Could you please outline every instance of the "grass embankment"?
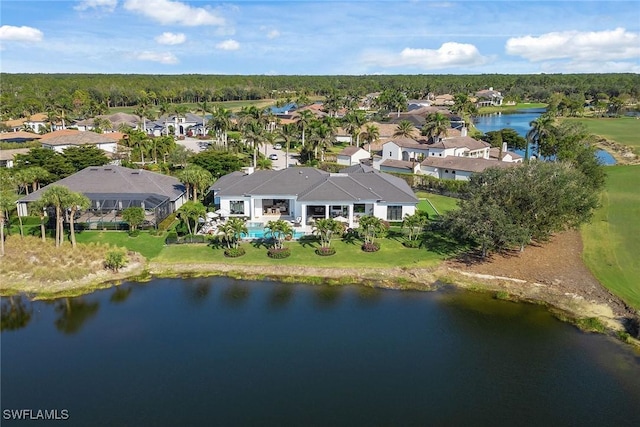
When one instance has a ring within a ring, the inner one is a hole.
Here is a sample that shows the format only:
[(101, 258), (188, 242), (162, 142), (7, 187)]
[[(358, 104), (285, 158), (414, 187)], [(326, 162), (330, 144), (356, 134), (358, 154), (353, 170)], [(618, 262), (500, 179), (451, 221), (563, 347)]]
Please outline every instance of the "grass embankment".
[(114, 246), (124, 247), (131, 251), (137, 252), (148, 259), (152, 259), (158, 256), (164, 247), (164, 243), (165, 235), (153, 236), (146, 232), (142, 232), (136, 237), (130, 237), (127, 232), (111, 231), (84, 231), (76, 235), (78, 243), (107, 243)]
[(583, 257), (585, 263), (597, 279), (605, 286), (635, 308), (640, 310), (640, 228), (640, 193), (637, 188), (640, 177), (640, 166), (614, 166), (607, 168), (607, 184), (601, 200), (602, 206), (597, 210), (591, 223), (583, 227), (581, 231), (584, 246)]
[(640, 155), (640, 120), (633, 117), (622, 117), (618, 118), (566, 118), (562, 120), (576, 121), (584, 124), (591, 133), (598, 136), (617, 143), (631, 147), (636, 155)]

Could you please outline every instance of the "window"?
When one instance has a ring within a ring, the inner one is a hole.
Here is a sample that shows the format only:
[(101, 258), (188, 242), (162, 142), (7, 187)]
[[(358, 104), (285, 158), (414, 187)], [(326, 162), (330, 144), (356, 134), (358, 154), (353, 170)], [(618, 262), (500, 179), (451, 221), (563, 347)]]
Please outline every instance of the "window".
[(353, 211), (355, 213), (365, 213), (365, 204), (354, 204)]
[(245, 206), (244, 201), (230, 201), (230, 213), (234, 215), (244, 215), (244, 208)]
[(387, 220), (390, 221), (401, 221), (402, 219), (402, 206), (387, 206)]

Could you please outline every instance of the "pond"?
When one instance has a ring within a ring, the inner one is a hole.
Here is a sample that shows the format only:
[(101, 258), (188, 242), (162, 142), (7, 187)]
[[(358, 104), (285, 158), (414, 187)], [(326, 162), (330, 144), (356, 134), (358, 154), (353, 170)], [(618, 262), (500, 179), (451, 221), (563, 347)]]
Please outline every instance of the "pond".
[[(491, 131), (495, 131), (506, 128), (511, 128), (517, 131), (519, 135), (524, 137), (530, 128), (530, 122), (536, 119), (546, 111), (544, 108), (521, 109), (518, 112), (505, 114), (499, 113), (488, 114), (474, 117), (474, 124), (479, 130), (485, 133)], [(616, 164), (616, 160), (611, 154), (604, 150), (598, 148), (596, 155), (604, 165), (612, 165)], [(519, 154), (524, 156), (524, 150), (514, 150)], [(530, 147), (530, 152), (534, 152)]]
[[(541, 307), (496, 300), (489, 296), (448, 290), (433, 292), (391, 291), (352, 286), (337, 287), (242, 281), (225, 278), (195, 279), (157, 279), (145, 284), (128, 283), (83, 297), (32, 303), (20, 297), (3, 300), (2, 365), (2, 409), (68, 410), (67, 426), (166, 425), (354, 426), (393, 425), (518, 425), (640, 426), (640, 356), (613, 338), (585, 333), (557, 320)], [(23, 423), (3, 419), (3, 426)]]

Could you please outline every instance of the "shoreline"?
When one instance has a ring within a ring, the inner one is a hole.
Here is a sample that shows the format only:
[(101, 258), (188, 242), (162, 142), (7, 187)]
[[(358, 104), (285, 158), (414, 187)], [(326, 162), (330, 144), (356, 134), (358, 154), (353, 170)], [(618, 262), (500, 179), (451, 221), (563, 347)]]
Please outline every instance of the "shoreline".
[[(494, 298), (520, 303), (543, 305), (560, 319), (575, 324), (581, 319), (596, 318), (603, 324), (610, 335), (625, 331), (624, 319), (636, 315), (631, 307), (609, 292), (608, 301), (585, 294), (570, 292), (556, 284), (547, 284), (511, 277), (465, 271), (454, 262), (446, 261), (437, 267), (412, 269), (404, 267), (367, 269), (342, 269), (296, 266), (243, 266), (218, 263), (171, 263), (144, 262), (139, 259), (117, 273), (103, 272), (91, 275), (82, 280), (56, 283), (23, 283), (0, 288), (0, 296), (7, 296), (22, 293), (34, 300), (41, 300), (80, 296), (119, 285), (126, 281), (143, 282), (161, 278), (182, 278), (223, 276), (244, 280), (264, 280), (315, 285), (355, 285), (394, 290), (436, 291), (443, 287), (452, 287), (460, 290), (493, 294)], [(626, 341), (640, 348), (640, 340)]]

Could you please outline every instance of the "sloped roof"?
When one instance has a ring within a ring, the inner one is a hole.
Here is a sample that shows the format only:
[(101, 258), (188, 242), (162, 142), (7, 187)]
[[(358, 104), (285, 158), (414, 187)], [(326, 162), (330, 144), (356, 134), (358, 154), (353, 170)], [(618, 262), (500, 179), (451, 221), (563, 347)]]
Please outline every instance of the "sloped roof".
[(447, 149), (448, 148), (467, 148), (470, 150), (476, 150), (485, 148), (490, 147), (490, 144), (484, 141), (477, 140), (468, 136), (454, 136), (450, 137), (446, 137), (441, 139), (437, 142), (428, 144), (430, 147), (435, 148)]
[(13, 160), (15, 155), (18, 154), (26, 154), (31, 150), (28, 148), (23, 148), (19, 149), (0, 149), (0, 160), (2, 161)]
[(44, 136), (40, 141), (47, 145), (74, 145), (97, 144), (113, 143), (119, 141), (118, 137), (113, 134), (98, 134), (94, 132), (86, 131), (68, 130), (58, 131)]
[(41, 139), (42, 135), (24, 131), (18, 131), (14, 132), (6, 132), (0, 133), (0, 141), (23, 141)]
[(393, 203), (414, 203), (418, 201), (408, 184), (402, 179), (378, 172), (364, 173), (344, 173), (332, 174), (313, 168), (289, 168), (279, 171), (257, 171), (248, 175), (240, 172), (236, 172), (223, 176), (211, 186), (216, 196), (272, 196), (282, 195), (297, 196), (297, 201), (337, 201), (382, 200)]
[(80, 192), (88, 196), (107, 195), (115, 195), (124, 198), (136, 195), (155, 196), (165, 199), (176, 200), (186, 191), (184, 185), (176, 178), (158, 173), (139, 169), (131, 169), (119, 166), (101, 166), (99, 167), (88, 167), (72, 175), (47, 186), (20, 199), (21, 202), (28, 202), (38, 200), (45, 191), (52, 185), (59, 185), (64, 186), (75, 192)]
[(393, 159), (386, 159), (379, 165), (382, 167), (389, 167), (399, 169), (406, 169), (410, 171), (413, 171), (413, 166), (414, 168), (415, 163), (410, 161), (406, 161)]
[(341, 156), (352, 156), (360, 151), (361, 151), (368, 155), (368, 152), (367, 152), (361, 148), (358, 147), (354, 145), (352, 146), (348, 146), (346, 147), (336, 155)]
[(428, 157), (420, 163), (421, 165), (431, 167), (452, 169), (471, 172), (481, 172), (488, 168), (493, 167), (502, 168), (517, 165), (518, 163), (500, 161), (481, 158), (464, 157), (456, 156), (448, 156), (443, 158), (437, 157)]
[[(522, 156), (516, 153), (511, 151), (506, 150), (502, 152), (502, 156), (503, 157), (498, 160), (502, 160), (508, 153), (514, 160), (516, 159), (520, 159), (523, 157)], [(500, 149), (496, 147), (492, 147), (491, 149), (490, 147), (490, 158), (494, 159), (498, 159), (499, 157), (500, 153)]]

